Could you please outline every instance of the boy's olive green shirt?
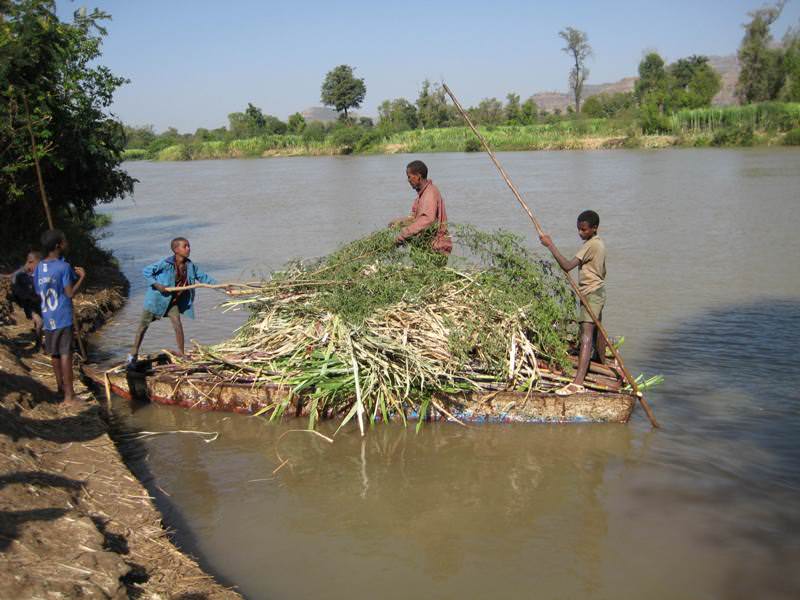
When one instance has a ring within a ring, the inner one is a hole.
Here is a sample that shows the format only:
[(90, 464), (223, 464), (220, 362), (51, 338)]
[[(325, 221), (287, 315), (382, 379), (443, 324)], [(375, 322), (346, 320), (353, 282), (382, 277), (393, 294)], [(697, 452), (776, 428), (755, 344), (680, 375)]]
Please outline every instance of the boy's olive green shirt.
[(603, 287), (606, 275), (606, 250), (604, 242), (599, 236), (596, 235), (584, 243), (575, 256), (580, 262), (579, 271), (579, 289), (583, 296)]

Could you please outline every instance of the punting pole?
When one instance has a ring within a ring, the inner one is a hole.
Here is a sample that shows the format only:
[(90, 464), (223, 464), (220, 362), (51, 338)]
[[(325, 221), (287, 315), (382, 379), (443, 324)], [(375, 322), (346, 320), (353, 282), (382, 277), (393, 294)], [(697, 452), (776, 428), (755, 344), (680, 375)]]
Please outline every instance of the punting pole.
[[(616, 347), (612, 344), (606, 331), (570, 274), (562, 269), (572, 289), (577, 296), (610, 349), (619, 366), (646, 414), (652, 426), (656, 428), (660, 427), (653, 413), (643, 395), (639, 390), (636, 382), (624, 365), (622, 358)], [(486, 140), (476, 128), (456, 97), (447, 85), (443, 83), (443, 88), (453, 101), (457, 109), (465, 120), (468, 126), (477, 137), (499, 172), (519, 203), (528, 215), (540, 237), (544, 232), (539, 222), (523, 199), (520, 193), (506, 172), (497, 159), (495, 154)]]

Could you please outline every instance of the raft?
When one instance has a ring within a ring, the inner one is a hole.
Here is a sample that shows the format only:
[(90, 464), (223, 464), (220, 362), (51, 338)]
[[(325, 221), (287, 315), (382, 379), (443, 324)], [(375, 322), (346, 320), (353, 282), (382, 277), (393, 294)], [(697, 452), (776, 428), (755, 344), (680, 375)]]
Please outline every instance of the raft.
[[(635, 395), (621, 391), (594, 391), (562, 397), (550, 392), (506, 390), (495, 390), (442, 395), (436, 396), (426, 414), (408, 413), (404, 417), (409, 420), (457, 420), (472, 423), (628, 423), (636, 401)], [(130, 401), (144, 401), (205, 411), (224, 411), (250, 415), (259, 413), (268, 417), (273, 407), (291, 396), (290, 387), (277, 384), (254, 384), (214, 380), (202, 374), (175, 376), (153, 367), (170, 363), (168, 355), (158, 355), (138, 362), (134, 370), (125, 370), (119, 367), (107, 371), (98, 365), (86, 364), (82, 366), (83, 375), (102, 389)], [(292, 410), (284, 412), (284, 416), (303, 417), (308, 416), (307, 397), (301, 394), (294, 397)], [(402, 421), (403, 415), (391, 415), (392, 420)], [(325, 414), (326, 419), (342, 415)]]

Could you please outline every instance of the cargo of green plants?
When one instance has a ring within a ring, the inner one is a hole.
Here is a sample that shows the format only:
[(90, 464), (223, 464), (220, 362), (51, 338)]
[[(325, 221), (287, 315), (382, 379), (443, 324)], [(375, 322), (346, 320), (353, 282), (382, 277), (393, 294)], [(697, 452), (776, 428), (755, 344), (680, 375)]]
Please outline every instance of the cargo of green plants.
[[(456, 249), (449, 259), (430, 251), (430, 238), (423, 235), (408, 245), (395, 245), (396, 230), (383, 230), (348, 244), (324, 258), (293, 262), (258, 285), (256, 291), (226, 302), (225, 309), (249, 309), (249, 318), (230, 340), (216, 346), (199, 348), (185, 367), (212, 369), (217, 376), (244, 377), (250, 385), (280, 384), (305, 397), (312, 428), (321, 416), (339, 416), (344, 424), (358, 413), (367, 419), (378, 420), (411, 413), (422, 414), (437, 395), (469, 391), (516, 390), (550, 390), (559, 384), (543, 375), (546, 370), (570, 365), (567, 349), (573, 339), (575, 303), (569, 290), (550, 262), (537, 259), (516, 235), (502, 231), (487, 234), (469, 226), (450, 226)], [(263, 410), (278, 419), (293, 404), (290, 396)]]

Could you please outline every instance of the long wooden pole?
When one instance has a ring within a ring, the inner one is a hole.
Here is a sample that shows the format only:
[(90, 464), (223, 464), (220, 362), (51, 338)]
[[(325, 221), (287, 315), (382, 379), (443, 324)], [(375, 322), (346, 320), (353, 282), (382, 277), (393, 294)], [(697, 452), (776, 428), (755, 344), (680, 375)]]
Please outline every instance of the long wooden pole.
[[(660, 427), (643, 395), (639, 390), (636, 381), (625, 367), (621, 356), (616, 347), (612, 344), (604, 327), (592, 309), (585, 297), (580, 291), (576, 283), (568, 272), (562, 270), (570, 285), (589, 315), (611, 351), (626, 379), (640, 403), (653, 427)], [(523, 199), (520, 193), (506, 172), (497, 159), (495, 154), (486, 140), (476, 128), (456, 97), (447, 85), (443, 83), (443, 88), (453, 101), (456, 107), (470, 128), (479, 140), (506, 183), (519, 203), (528, 215), (538, 233), (541, 237), (544, 233), (540, 223)]]

